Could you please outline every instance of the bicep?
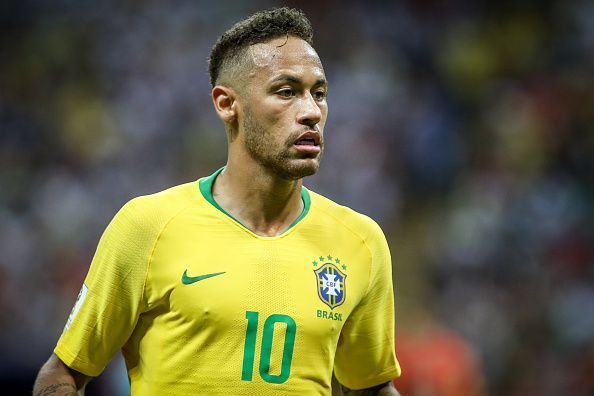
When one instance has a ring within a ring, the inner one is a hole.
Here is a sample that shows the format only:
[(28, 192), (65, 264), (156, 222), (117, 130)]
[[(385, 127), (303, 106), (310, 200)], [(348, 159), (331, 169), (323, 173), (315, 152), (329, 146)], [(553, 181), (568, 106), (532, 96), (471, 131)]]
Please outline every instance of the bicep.
[(54, 364), (62, 366), (65, 371), (69, 373), (70, 376), (74, 379), (76, 386), (78, 390), (83, 389), (86, 385), (93, 377), (86, 375), (71, 368), (61, 361), (57, 355), (53, 354), (51, 355), (50, 360), (55, 359), (53, 360), (58, 361)]
[(70, 390), (81, 395), (84, 395), (84, 388), (92, 377), (88, 376), (73, 369), (66, 365), (56, 354), (52, 354), (42, 367), (35, 382), (34, 395), (40, 395), (53, 394), (59, 390), (64, 391)]

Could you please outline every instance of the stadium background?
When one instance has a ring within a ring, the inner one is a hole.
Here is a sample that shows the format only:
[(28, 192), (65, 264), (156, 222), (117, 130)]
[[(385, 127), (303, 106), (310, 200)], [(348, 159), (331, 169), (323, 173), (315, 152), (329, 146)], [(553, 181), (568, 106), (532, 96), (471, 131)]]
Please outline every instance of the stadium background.
[[(397, 289), (397, 346), (405, 372), (399, 386), (404, 395), (594, 395), (594, 196), (594, 2), (588, 1), (334, 1), (287, 2), (306, 11), (316, 30), (315, 42), (330, 81), (330, 113), (326, 129), (327, 149), (320, 174), (307, 180), (307, 186), (377, 219), (385, 229), (393, 251)], [(282, 3), (266, 1), (56, 1), (3, 1), (0, 5), (0, 378), (2, 393), (28, 394), (38, 367), (47, 359), (69, 313), (102, 230), (118, 208), (132, 196), (152, 192), (208, 174), (225, 162), (225, 137), (210, 101), (205, 59), (218, 34), (247, 13)], [(90, 387), (89, 395), (127, 394), (121, 360)]]

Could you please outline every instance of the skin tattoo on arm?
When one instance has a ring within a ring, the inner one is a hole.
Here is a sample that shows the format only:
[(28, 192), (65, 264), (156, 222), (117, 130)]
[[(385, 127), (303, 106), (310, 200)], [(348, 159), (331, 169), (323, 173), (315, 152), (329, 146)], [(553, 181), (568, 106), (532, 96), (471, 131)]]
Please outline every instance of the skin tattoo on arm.
[(63, 391), (69, 388), (74, 391), (61, 394), (64, 396), (74, 396), (78, 395), (76, 387), (70, 383), (60, 383), (58, 384), (53, 384), (46, 387), (37, 392), (34, 396), (41, 396), (56, 395), (56, 391), (57, 392), (61, 390)]

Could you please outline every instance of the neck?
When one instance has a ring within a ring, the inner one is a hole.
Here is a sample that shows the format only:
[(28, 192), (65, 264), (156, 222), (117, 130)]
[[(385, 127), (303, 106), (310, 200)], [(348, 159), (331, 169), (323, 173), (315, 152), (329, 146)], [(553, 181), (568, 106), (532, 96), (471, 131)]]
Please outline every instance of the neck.
[(242, 224), (256, 234), (262, 236), (276, 236), (282, 234), (299, 216), (303, 210), (303, 203), (301, 197), (302, 180), (288, 180), (282, 179), (260, 166), (249, 162), (240, 164), (236, 164), (230, 159), (224, 171), (218, 175), (212, 189), (213, 197), (220, 206)]

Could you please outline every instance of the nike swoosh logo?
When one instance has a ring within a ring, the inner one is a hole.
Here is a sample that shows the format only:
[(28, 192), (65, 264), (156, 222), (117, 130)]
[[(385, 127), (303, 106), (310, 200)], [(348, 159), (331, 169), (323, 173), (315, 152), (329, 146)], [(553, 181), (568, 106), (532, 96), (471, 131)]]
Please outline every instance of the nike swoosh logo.
[(221, 272), (208, 274), (192, 277), (187, 275), (187, 270), (185, 270), (182, 276), (181, 280), (184, 285), (189, 285), (199, 281), (220, 275), (225, 274), (225, 272)]

